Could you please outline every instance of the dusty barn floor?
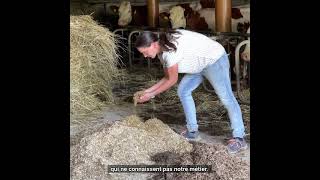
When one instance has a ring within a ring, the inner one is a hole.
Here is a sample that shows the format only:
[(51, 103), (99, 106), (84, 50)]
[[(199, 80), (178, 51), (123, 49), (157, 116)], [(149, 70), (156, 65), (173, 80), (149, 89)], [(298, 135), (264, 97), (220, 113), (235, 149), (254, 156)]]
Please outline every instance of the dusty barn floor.
[[(121, 120), (130, 115), (136, 115), (145, 120), (152, 118), (157, 118), (170, 127), (175, 132), (180, 133), (185, 128), (185, 124), (183, 110), (176, 93), (177, 86), (153, 99), (149, 102), (144, 104), (139, 104), (138, 106), (134, 107), (132, 99), (132, 95), (137, 91), (150, 86), (162, 77), (162, 72), (160, 68), (152, 68), (149, 72), (146, 66), (142, 68), (136, 68), (129, 70), (123, 70), (126, 76), (121, 83), (115, 85), (114, 90), (113, 90), (116, 97), (116, 105), (107, 105), (99, 111), (92, 114), (92, 116), (89, 115), (86, 119), (72, 120), (70, 125), (71, 147), (75, 147), (83, 138), (87, 137), (103, 128), (107, 125), (109, 126)], [(197, 115), (201, 139), (201, 143), (221, 145), (226, 143), (226, 140), (231, 137), (230, 124), (228, 119), (226, 110), (223, 107), (214, 93), (207, 92), (201, 85), (194, 92), (193, 94), (197, 109)], [(250, 165), (250, 105), (240, 104), (243, 114), (246, 131), (246, 139), (249, 145), (248, 149), (236, 155), (241, 158)]]

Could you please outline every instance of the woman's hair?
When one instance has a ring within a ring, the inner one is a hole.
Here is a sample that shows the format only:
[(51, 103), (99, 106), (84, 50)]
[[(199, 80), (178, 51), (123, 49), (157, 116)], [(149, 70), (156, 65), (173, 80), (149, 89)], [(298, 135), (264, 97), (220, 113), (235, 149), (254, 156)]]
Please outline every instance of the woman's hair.
[(161, 46), (164, 51), (176, 51), (177, 49), (177, 48), (173, 42), (177, 40), (175, 39), (179, 38), (172, 35), (175, 34), (181, 34), (181, 32), (173, 30), (169, 30), (164, 32), (159, 32), (159, 35), (150, 31), (145, 31), (140, 34), (137, 38), (135, 42), (135, 47), (137, 48), (144, 47), (148, 47), (152, 44), (151, 43), (158, 41), (160, 46)]

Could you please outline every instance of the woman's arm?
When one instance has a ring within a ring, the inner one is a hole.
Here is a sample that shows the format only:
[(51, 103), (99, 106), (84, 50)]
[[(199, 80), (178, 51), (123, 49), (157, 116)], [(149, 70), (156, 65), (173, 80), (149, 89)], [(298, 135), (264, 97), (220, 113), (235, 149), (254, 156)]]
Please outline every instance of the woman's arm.
[(143, 91), (149, 93), (155, 90), (164, 83), (167, 79), (165, 77), (163, 78), (154, 85), (151, 87)]
[(165, 69), (165, 77), (163, 78), (156, 84), (150, 88), (144, 91), (145, 92), (143, 96), (142, 95), (138, 101), (139, 102), (144, 102), (149, 100), (153, 97), (167, 90), (175, 84), (178, 80), (178, 64), (177, 64)]

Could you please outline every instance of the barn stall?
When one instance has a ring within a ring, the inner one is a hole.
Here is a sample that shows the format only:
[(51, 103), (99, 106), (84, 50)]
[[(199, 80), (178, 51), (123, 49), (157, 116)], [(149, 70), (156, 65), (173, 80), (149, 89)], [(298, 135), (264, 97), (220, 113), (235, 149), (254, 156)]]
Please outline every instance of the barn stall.
[[(169, 3), (171, 7), (179, 4), (192, 3), (201, 1), (152, 1), (153, 4), (148, 1), (138, 0), (129, 2), (134, 6), (146, 6), (145, 11), (152, 14), (152, 18), (148, 17), (146, 26), (140, 26), (128, 25), (124, 27), (118, 27), (119, 14), (115, 11), (111, 12), (124, 1), (87, 1), (75, 0), (71, 2), (70, 31), (71, 97), (70, 129), (71, 133), (71, 179), (145, 179), (150, 178), (187, 179), (191, 178), (204, 179), (249, 179), (250, 156), (250, 149), (243, 152), (238, 156), (232, 156), (227, 153), (224, 145), (227, 138), (231, 136), (230, 123), (225, 109), (208, 83), (204, 81), (202, 85), (194, 91), (193, 96), (196, 104), (199, 129), (202, 138), (200, 142), (189, 143), (179, 135), (185, 125), (183, 110), (177, 94), (177, 85), (146, 103), (134, 106), (133, 94), (155, 83), (163, 77), (162, 67), (158, 60), (145, 59), (132, 47), (136, 37), (144, 30), (159, 32), (165, 28), (159, 26), (159, 19), (148, 5), (154, 7)], [(249, 33), (237, 32), (231, 32), (231, 24), (222, 23), (226, 20), (220, 19), (219, 31), (210, 29), (193, 30), (204, 34), (220, 42), (226, 49), (229, 55), (231, 67), (230, 72), (234, 91), (241, 108), (246, 130), (246, 140), (250, 143), (250, 61), (243, 60), (241, 54), (248, 43)], [(212, 173), (145, 173), (108, 173), (108, 165), (162, 165), (169, 165), (202, 164), (211, 165)], [(232, 7), (246, 6), (250, 5), (248, 1), (232, 1)], [(215, 6), (217, 2), (211, 1), (210, 6)], [(204, 7), (209, 5), (203, 3)], [(179, 79), (183, 78), (179, 74)]]

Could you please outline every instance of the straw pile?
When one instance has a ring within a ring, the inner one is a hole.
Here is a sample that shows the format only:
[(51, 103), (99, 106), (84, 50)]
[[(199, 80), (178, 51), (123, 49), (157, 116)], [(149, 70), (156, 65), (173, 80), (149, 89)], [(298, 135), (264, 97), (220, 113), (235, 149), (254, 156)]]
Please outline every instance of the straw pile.
[(117, 53), (117, 42), (116, 35), (111, 32), (107, 29), (99, 25), (88, 15), (81, 16), (70, 16), (70, 67), (71, 95), (70, 99), (71, 107), (71, 117), (78, 115), (84, 115), (104, 105), (102, 101), (109, 103), (114, 101), (112, 93), (112, 82), (118, 75), (117, 65), (119, 64), (119, 56)]
[(178, 180), (191, 179), (201, 179), (224, 180), (228, 180), (232, 179), (237, 180), (246, 180), (250, 179), (249, 172), (250, 168), (248, 163), (240, 158), (240, 157), (228, 154), (226, 147), (221, 144), (207, 144), (197, 142), (193, 143), (193, 148), (192, 152), (184, 153), (183, 155), (179, 155), (174, 153), (166, 152), (157, 154), (151, 158), (158, 164), (179, 165), (211, 165), (211, 173), (170, 173), (158, 175), (158, 179)]
[(107, 169), (108, 165), (137, 165), (141, 164), (150, 165), (154, 164), (150, 157), (156, 154), (168, 151), (181, 155), (192, 150), (192, 145), (181, 136), (177, 134), (161, 121), (157, 119), (150, 119), (143, 123), (137, 116), (129, 116), (123, 121), (117, 121), (112, 126), (103, 128), (96, 132), (83, 138), (79, 143), (71, 148), (71, 179), (112, 179), (116, 178), (125, 179), (144, 179), (151, 174), (119, 173), (108, 173)]

